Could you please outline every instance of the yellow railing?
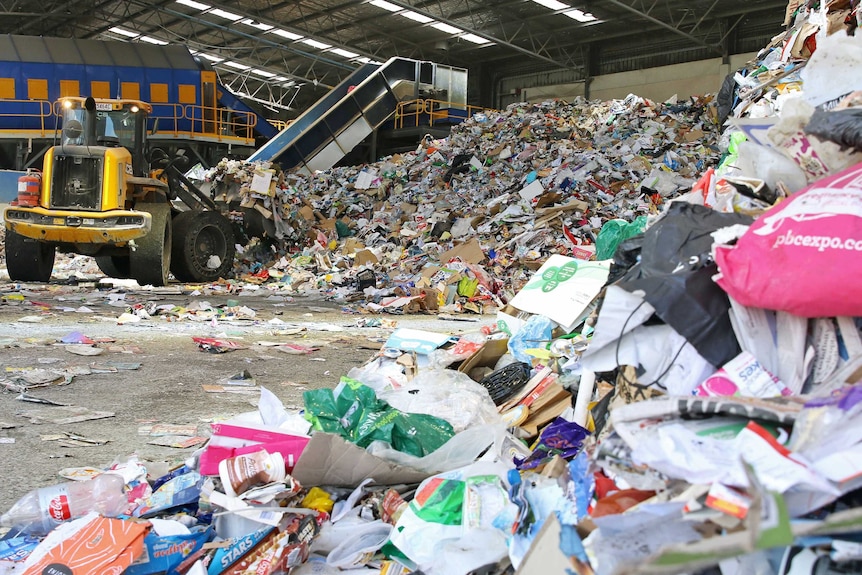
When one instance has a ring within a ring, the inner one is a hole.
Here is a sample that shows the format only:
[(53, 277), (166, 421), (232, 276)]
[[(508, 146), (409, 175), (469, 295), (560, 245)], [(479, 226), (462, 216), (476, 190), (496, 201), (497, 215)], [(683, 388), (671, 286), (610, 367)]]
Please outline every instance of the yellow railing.
[[(17, 118), (22, 120), (21, 126), (27, 126), (38, 125), (38, 127), (21, 128), (28, 131), (34, 131), (38, 132), (40, 136), (46, 136), (50, 133), (54, 132), (57, 126), (54, 110), (51, 102), (43, 100), (15, 100), (3, 99), (2, 103), (15, 105), (21, 111), (9, 112), (3, 112), (4, 107), (0, 107), (0, 118)], [(27, 121), (32, 118), (36, 118), (37, 122)], [(9, 124), (4, 121), (3, 124)]]
[(192, 133), (220, 138), (218, 139), (237, 137), (253, 142), (254, 138), (254, 128), (257, 122), (257, 116), (252, 112), (235, 111), (222, 108), (214, 108), (209, 106), (187, 105), (183, 109), (183, 119), (190, 122)]
[[(467, 105), (460, 103), (450, 102), (431, 99), (417, 99), (399, 103), (396, 110), (395, 127), (398, 129), (416, 126), (431, 126), (442, 121), (457, 117), (460, 121), (468, 118), (479, 112), (486, 111), (493, 111), (493, 109), (477, 106)], [(450, 114), (450, 110), (457, 111), (457, 115)]]
[(269, 122), (271, 124), (280, 131), (284, 130), (286, 128), (292, 124), (294, 120), (284, 120), (270, 119)]
[[(183, 117), (183, 105), (179, 104), (157, 104), (150, 116), (148, 121), (151, 126), (155, 125), (158, 133), (168, 133), (179, 134), (179, 122)], [(164, 108), (168, 108), (172, 111), (169, 113), (160, 113)], [(155, 124), (152, 122), (158, 122)]]

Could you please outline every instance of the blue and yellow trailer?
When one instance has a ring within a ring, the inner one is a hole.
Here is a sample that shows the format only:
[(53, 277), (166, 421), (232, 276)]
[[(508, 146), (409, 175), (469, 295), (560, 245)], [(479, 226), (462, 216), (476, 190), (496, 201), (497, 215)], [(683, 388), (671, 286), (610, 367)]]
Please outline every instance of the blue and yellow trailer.
[(165, 148), (184, 148), (207, 164), (213, 163), (230, 154), (244, 155), (253, 151), (259, 141), (270, 138), (279, 131), (262, 116), (229, 93), (218, 81), (216, 73), (207, 62), (194, 57), (185, 46), (10, 35), (0, 35), (0, 169), (23, 170), (40, 164), (42, 155), (56, 137), (59, 115), (56, 102), (62, 97), (118, 98), (147, 101), (153, 109), (149, 119), (150, 141)]

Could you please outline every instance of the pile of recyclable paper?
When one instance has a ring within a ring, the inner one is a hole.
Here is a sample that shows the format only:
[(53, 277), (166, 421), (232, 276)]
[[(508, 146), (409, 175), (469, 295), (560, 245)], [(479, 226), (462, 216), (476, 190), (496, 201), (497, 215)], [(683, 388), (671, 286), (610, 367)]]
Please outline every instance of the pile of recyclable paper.
[[(513, 105), (504, 111), (480, 113), (454, 128), (448, 139), (425, 139), (415, 152), (391, 156), (373, 164), (332, 169), (312, 176), (281, 172), (276, 165), (224, 161), (208, 173), (215, 198), (231, 202), (265, 222), (263, 238), (254, 238), (237, 258), (236, 278), (300, 293), (317, 290), (338, 299), (361, 299), (367, 311), (465, 311), (480, 313), (506, 302), (545, 258), (555, 253), (592, 257), (599, 228), (608, 220), (630, 221), (655, 212), (667, 199), (692, 186), (699, 173), (720, 160), (716, 110), (708, 97), (654, 104), (632, 95), (624, 100), (526, 103)], [(426, 301), (408, 300), (422, 292)]]

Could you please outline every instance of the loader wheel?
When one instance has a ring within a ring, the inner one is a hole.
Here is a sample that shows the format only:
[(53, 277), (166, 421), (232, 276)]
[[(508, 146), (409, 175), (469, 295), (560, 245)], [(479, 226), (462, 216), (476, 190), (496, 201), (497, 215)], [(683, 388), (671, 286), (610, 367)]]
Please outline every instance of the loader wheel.
[[(174, 230), (172, 249), (172, 272), (178, 280), (186, 282), (210, 282), (226, 277), (232, 268), (235, 255), (235, 241), (231, 223), (221, 214), (214, 211), (186, 211), (176, 216), (173, 221)], [(218, 261), (216, 266), (213, 256), (217, 256)]]
[(130, 258), (127, 256), (96, 256), (95, 260), (98, 267), (106, 276), (119, 279), (127, 279), (131, 277), (131, 269)]
[(5, 236), (5, 245), (6, 265), (9, 276), (12, 281), (34, 282), (48, 282), (51, 276), (55, 258), (55, 245), (25, 237), (7, 228)]
[(149, 233), (143, 237), (135, 240), (135, 246), (130, 253), (129, 259), (130, 265), (130, 275), (141, 285), (163, 286), (167, 283), (170, 269), (172, 228), (170, 214), (170, 205), (166, 203), (145, 203), (136, 205), (135, 209), (148, 212), (152, 215), (152, 225)]

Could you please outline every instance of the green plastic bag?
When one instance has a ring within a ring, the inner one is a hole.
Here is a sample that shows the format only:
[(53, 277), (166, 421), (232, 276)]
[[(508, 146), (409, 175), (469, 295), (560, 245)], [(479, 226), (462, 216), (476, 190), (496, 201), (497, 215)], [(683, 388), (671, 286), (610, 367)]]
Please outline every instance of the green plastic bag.
[(467, 277), (463, 277), (458, 281), (457, 291), (458, 295), (465, 297), (473, 297), (477, 290), (479, 283), (479, 279), (472, 279)]
[(346, 223), (339, 219), (335, 222), (335, 226), (338, 237), (341, 238), (349, 237), (353, 235), (353, 232)]
[(646, 216), (640, 216), (630, 223), (620, 219), (608, 220), (602, 227), (596, 239), (596, 259), (600, 261), (612, 258), (619, 244), (628, 239), (643, 232), (646, 226)]
[(336, 434), (363, 448), (378, 440), (388, 443), (396, 450), (421, 458), (437, 449), (454, 435), (453, 427), (444, 420), (431, 415), (404, 413), (392, 407), (386, 402), (378, 399), (371, 388), (354, 379), (343, 377), (335, 390), (329, 389), (310, 390), (303, 393), (306, 419), (312, 423), (313, 429)]
[(716, 175), (720, 176), (726, 173), (729, 167), (736, 163), (739, 157), (739, 145), (743, 142), (748, 140), (744, 132), (737, 131), (730, 134), (727, 150), (720, 161), (719, 166), (716, 170)]

